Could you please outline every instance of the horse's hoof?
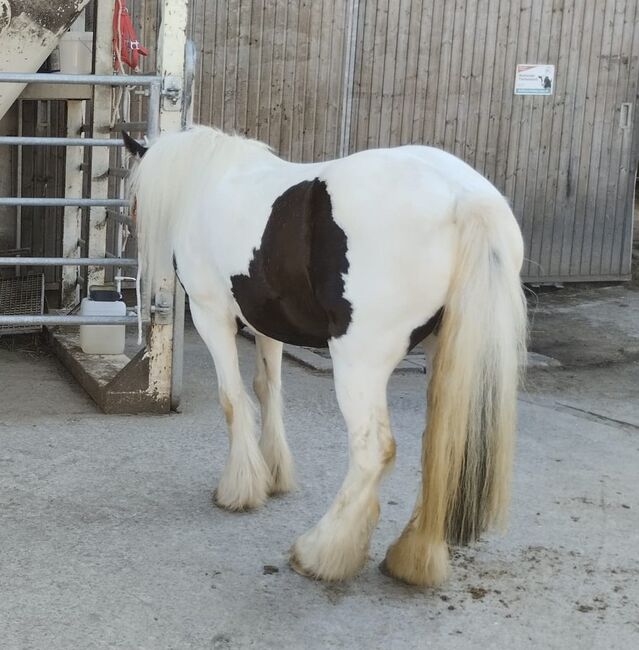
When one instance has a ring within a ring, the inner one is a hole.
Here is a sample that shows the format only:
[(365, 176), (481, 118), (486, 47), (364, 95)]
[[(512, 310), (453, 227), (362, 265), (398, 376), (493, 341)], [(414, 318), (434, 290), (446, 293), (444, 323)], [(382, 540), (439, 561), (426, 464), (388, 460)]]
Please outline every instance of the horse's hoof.
[(386, 562), (386, 558), (378, 564), (378, 568), (381, 574), (390, 579), (396, 582), (401, 583), (407, 585), (414, 586), (413, 584), (399, 577), (392, 574)]
[(317, 576), (312, 572), (304, 567), (298, 559), (294, 549), (292, 549), (289, 556), (289, 564), (292, 570), (298, 574), (302, 576), (310, 579), (317, 580)]
[(218, 498), (218, 492), (216, 488), (213, 492), (212, 497), (213, 504), (217, 507), (223, 510), (230, 512), (240, 513), (252, 509), (252, 507), (244, 505), (236, 504), (226, 504), (221, 502)]

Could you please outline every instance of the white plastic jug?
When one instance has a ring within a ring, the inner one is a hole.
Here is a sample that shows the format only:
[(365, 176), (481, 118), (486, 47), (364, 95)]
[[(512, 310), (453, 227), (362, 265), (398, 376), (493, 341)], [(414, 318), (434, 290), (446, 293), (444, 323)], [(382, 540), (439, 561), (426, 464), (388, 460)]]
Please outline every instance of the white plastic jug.
[[(83, 352), (89, 354), (123, 354), (125, 345), (125, 325), (80, 325), (80, 344)], [(113, 289), (108, 287), (90, 287), (89, 296), (81, 300), (80, 315), (91, 316), (126, 316), (126, 305), (121, 299), (121, 295)]]
[(60, 69), (61, 73), (68, 74), (90, 74), (92, 65), (93, 36), (93, 32), (89, 32), (69, 31), (63, 35), (59, 43)]

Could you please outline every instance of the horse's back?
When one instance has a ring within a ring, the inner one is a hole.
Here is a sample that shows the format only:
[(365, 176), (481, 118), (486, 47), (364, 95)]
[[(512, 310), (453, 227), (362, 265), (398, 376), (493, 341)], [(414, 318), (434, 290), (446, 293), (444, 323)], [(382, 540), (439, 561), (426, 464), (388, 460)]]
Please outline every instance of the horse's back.
[(442, 151), (421, 145), (359, 152), (345, 158), (313, 165), (296, 165), (273, 158), (238, 167), (202, 194), (201, 209), (193, 224), (200, 238), (190, 241), (188, 251), (178, 255), (178, 265), (187, 265), (193, 293), (211, 289), (213, 276), (218, 277), (217, 290), (227, 291), (238, 317), (262, 334), (291, 344), (319, 346), (355, 327), (385, 331), (401, 328), (403, 336), (427, 322), (444, 303), (454, 263), (456, 207), (462, 195), (500, 196), (492, 185), (462, 161)]

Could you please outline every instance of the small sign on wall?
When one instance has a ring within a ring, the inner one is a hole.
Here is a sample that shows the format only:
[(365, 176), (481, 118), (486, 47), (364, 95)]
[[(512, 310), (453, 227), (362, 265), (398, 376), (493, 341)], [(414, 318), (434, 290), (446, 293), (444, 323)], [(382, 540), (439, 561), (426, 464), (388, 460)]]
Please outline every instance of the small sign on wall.
[(554, 86), (554, 65), (538, 64), (518, 64), (516, 68), (516, 76), (514, 93), (517, 95), (552, 95)]

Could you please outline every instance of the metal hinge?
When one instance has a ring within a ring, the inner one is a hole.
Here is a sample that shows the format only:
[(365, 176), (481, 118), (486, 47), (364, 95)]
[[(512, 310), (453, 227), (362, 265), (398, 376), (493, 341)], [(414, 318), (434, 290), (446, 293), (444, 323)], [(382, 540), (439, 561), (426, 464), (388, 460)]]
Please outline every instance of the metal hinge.
[(183, 89), (182, 81), (181, 77), (174, 75), (164, 75), (162, 82), (163, 109), (167, 111), (177, 111), (181, 110), (181, 101)]
[(155, 301), (151, 308), (151, 311), (154, 315), (154, 320), (156, 324), (164, 325), (172, 323), (173, 311), (173, 301), (172, 294), (166, 291), (161, 290), (155, 293)]

